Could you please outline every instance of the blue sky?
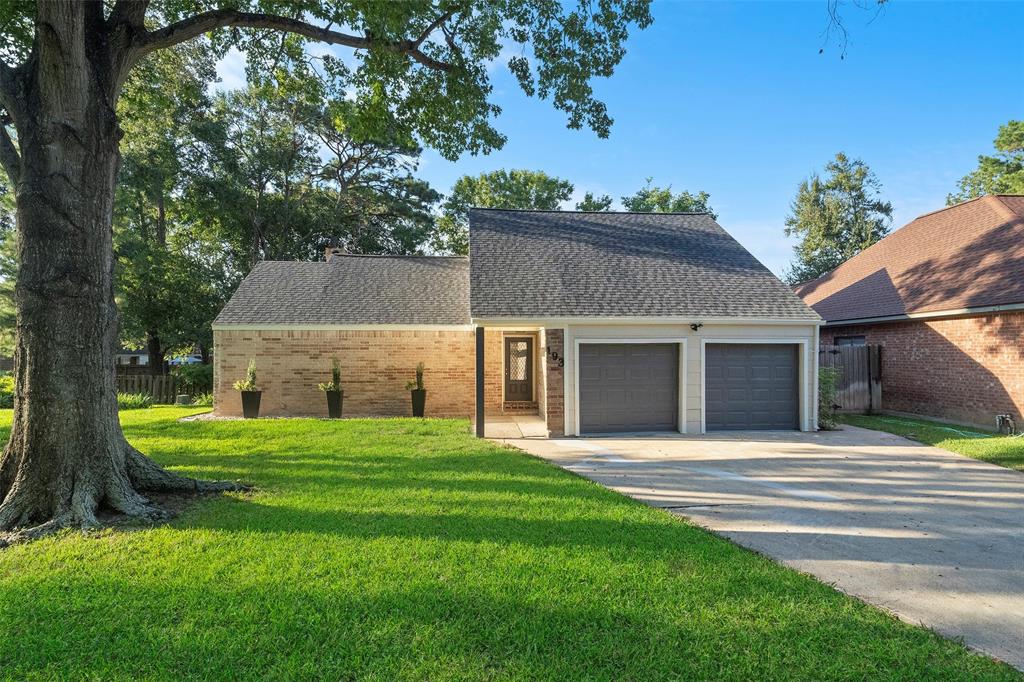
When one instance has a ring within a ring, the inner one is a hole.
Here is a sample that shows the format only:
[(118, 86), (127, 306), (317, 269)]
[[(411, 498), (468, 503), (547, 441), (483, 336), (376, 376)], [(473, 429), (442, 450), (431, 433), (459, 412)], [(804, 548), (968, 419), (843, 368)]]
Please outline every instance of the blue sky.
[(545, 102), (524, 96), (503, 68), (494, 70), (495, 100), (504, 110), (497, 127), (510, 138), (504, 149), (484, 157), (464, 157), (454, 164), (427, 150), (419, 174), (444, 193), (460, 175), (502, 168), (536, 168), (573, 181), (580, 195), (587, 190), (619, 196), (633, 192), (651, 175), (656, 184), (709, 193), (722, 225), (779, 275), (791, 258), (791, 244), (781, 229), (798, 182), (841, 150), (868, 163), (883, 184), (883, 194), (895, 207), (894, 228), (941, 206), (959, 178), (975, 166), (977, 154), (989, 152), (999, 124), (1024, 116), (1024, 2), (956, 3), (893, 1), (878, 15), (847, 6), (844, 14), (850, 34), (844, 61), (835, 43), (826, 44), (822, 35), (827, 23), (825, 0), (789, 3), (755, 2), (679, 2), (660, 0), (653, 3), (654, 25), (631, 36), (626, 57), (613, 77), (594, 84), (616, 121), (609, 139), (600, 140), (590, 131), (567, 130), (564, 115)]

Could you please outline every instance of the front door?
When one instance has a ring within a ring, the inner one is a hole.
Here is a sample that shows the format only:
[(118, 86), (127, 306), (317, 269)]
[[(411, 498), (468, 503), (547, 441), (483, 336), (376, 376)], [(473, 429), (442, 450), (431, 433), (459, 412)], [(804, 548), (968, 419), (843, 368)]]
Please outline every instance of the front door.
[(533, 401), (533, 337), (505, 337), (505, 401)]

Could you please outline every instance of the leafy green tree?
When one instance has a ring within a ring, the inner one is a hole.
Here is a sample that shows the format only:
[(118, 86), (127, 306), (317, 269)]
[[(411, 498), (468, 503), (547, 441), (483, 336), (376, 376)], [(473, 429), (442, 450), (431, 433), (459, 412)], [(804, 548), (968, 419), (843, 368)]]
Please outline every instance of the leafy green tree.
[(671, 186), (662, 188), (652, 184), (653, 178), (648, 177), (645, 186), (632, 195), (622, 197), (621, 201), (626, 211), (642, 212), (677, 213), (693, 212), (708, 213), (712, 218), (717, 219), (717, 215), (709, 206), (709, 193), (702, 191), (692, 195), (689, 191), (674, 193)]
[[(190, 491), (234, 487), (194, 481), (164, 470), (126, 442), (118, 421), (113, 368), (119, 328), (114, 285), (112, 222), (122, 134), (116, 107), (126, 81), (146, 56), (210, 34), (210, 54), (219, 59), (233, 46), (245, 54), (250, 80), (259, 83), (284, 72), (298, 74), (305, 84), (321, 78), (340, 85), (355, 104), (354, 125), (369, 136), (383, 138), (397, 132), (454, 159), (465, 152), (484, 153), (501, 146), (505, 139), (492, 124), (500, 109), (491, 100), (490, 64), (509, 43), (531, 48), (531, 59), (519, 52), (506, 63), (527, 95), (548, 99), (568, 116), (568, 126), (607, 135), (612, 122), (605, 105), (594, 97), (591, 79), (610, 75), (624, 55), (629, 29), (650, 24), (649, 0), (624, 0), (574, 5), (540, 0), (473, 2), (466, 1), (340, 2), (333, 0), (165, 0), (54, 0), (0, 3), (0, 164), (15, 187), (19, 257), (17, 286), (16, 389), (11, 437), (0, 458), (0, 532), (21, 527), (20, 538), (33, 537), (67, 526), (94, 526), (99, 505), (130, 516), (157, 518), (164, 514), (138, 491)], [(311, 41), (351, 49), (354, 60), (325, 57), (318, 72), (304, 48)]]
[(549, 175), (542, 171), (501, 169), (476, 176), (462, 176), (457, 180), (443, 206), (432, 240), (432, 247), (438, 253), (468, 254), (468, 210), (473, 207), (511, 209), (560, 210), (562, 202), (569, 201), (574, 189), (572, 182)]
[(982, 155), (978, 157), (978, 167), (959, 181), (958, 191), (947, 196), (947, 206), (988, 194), (1024, 194), (1024, 120), (1012, 120), (1000, 127), (994, 142), (996, 154), (992, 156)]
[(596, 195), (589, 191), (585, 193), (584, 198), (576, 204), (576, 210), (586, 212), (606, 212), (611, 210), (613, 199), (608, 195)]
[(826, 165), (824, 178), (815, 173), (801, 183), (785, 223), (785, 235), (799, 237), (800, 241), (794, 248), (795, 256), (786, 275), (787, 281), (792, 284), (810, 280), (825, 274), (888, 234), (893, 210), (891, 203), (880, 198), (881, 184), (875, 175), (863, 161), (849, 159), (844, 153), (837, 153), (834, 160)]
[(204, 264), (186, 255), (180, 247), (181, 195), (202, 165), (203, 152), (195, 142), (195, 129), (211, 109), (206, 84), (215, 77), (215, 63), (210, 54), (208, 41), (198, 40), (147, 56), (130, 75), (117, 106), (125, 141), (121, 144), (122, 162), (114, 209), (114, 242), (117, 259), (115, 287), (121, 321), (120, 338), (124, 345), (147, 348), (152, 373), (162, 373), (165, 354), (203, 341), (212, 342), (209, 331), (194, 337), (193, 331), (207, 326), (224, 299), (212, 290), (210, 274)]
[(355, 105), (326, 91), (319, 82), (300, 84), (289, 78), (283, 82), (258, 84), (244, 90), (219, 94), (208, 124), (200, 134), (206, 151), (205, 175), (192, 180), (187, 199), (197, 208), (193, 214), (227, 245), (237, 271), (245, 273), (260, 259), (317, 259), (328, 244), (339, 244), (357, 253), (416, 253), (427, 239), (433, 227), (433, 206), (441, 197), (424, 181), (413, 177), (421, 151), (412, 139), (394, 132), (373, 138), (359, 123)]

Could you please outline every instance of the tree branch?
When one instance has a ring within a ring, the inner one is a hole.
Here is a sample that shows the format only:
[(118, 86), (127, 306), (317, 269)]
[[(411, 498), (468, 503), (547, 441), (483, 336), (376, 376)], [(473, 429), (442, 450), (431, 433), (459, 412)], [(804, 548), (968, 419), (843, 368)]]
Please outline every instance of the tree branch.
[(16, 186), (19, 182), (21, 170), (21, 157), (10, 135), (7, 131), (7, 126), (9, 123), (7, 116), (0, 116), (0, 163), (10, 180), (12, 184)]
[(17, 74), (16, 70), (0, 59), (0, 106), (7, 110), (7, 115), (13, 117), (16, 111), (15, 107), (17, 103)]
[(430, 57), (419, 49), (430, 33), (450, 17), (451, 13), (442, 16), (422, 35), (415, 40), (383, 41), (366, 36), (347, 34), (286, 17), (265, 14), (244, 12), (228, 9), (219, 9), (200, 13), (188, 18), (142, 35), (134, 46), (137, 58), (156, 50), (172, 46), (220, 28), (231, 27), (284, 31), (300, 35), (323, 43), (342, 45), (356, 49), (382, 49), (405, 55), (431, 69), (448, 72), (455, 68), (452, 64)]

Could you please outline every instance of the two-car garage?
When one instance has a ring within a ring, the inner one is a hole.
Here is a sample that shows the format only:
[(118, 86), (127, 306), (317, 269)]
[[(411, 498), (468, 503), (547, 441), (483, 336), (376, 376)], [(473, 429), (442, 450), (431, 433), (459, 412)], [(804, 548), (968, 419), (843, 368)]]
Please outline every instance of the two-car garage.
[[(680, 408), (686, 392), (680, 390), (681, 381), (686, 382), (686, 372), (680, 372), (680, 355), (686, 352), (686, 343), (610, 342), (580, 342), (578, 346), (578, 384), (579, 434), (626, 432), (679, 431), (686, 412)], [(705, 429), (709, 431), (732, 430), (779, 430), (800, 428), (800, 345), (796, 343), (707, 342), (701, 344), (702, 407)]]

